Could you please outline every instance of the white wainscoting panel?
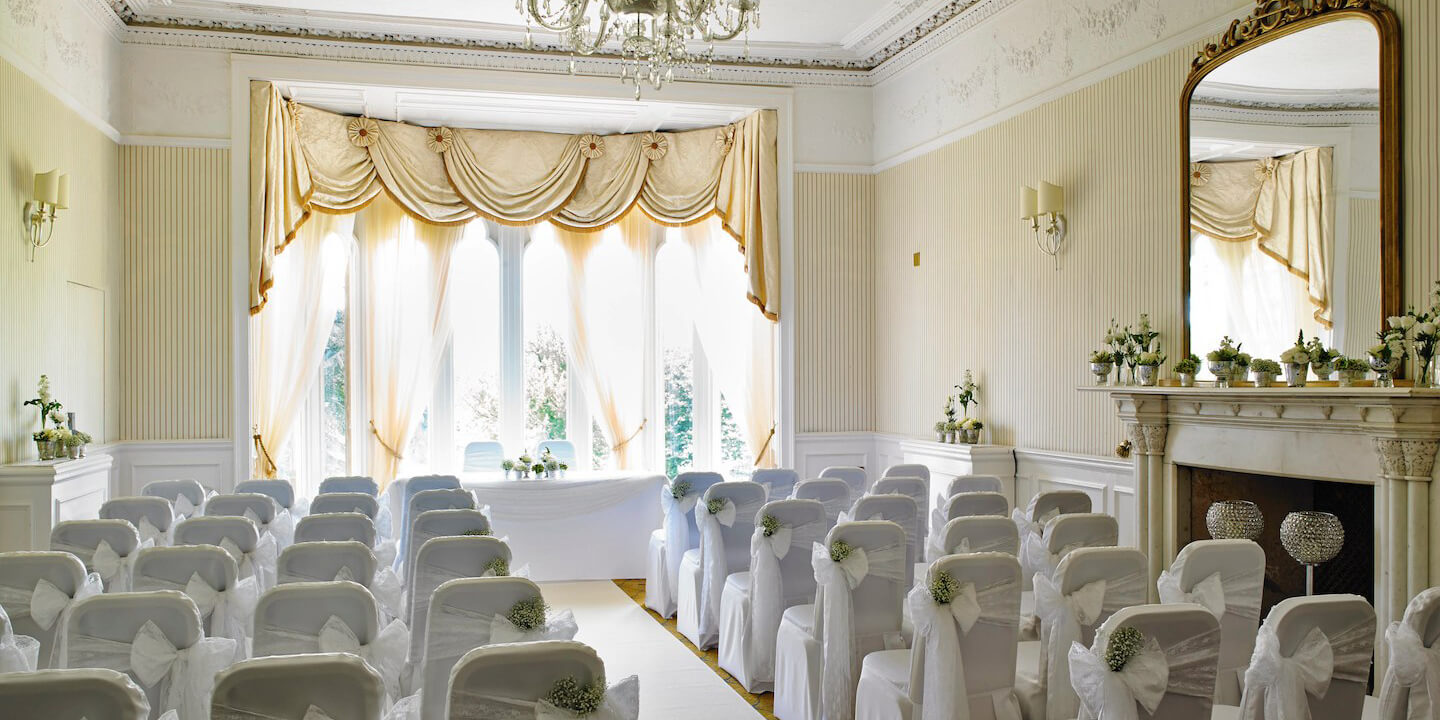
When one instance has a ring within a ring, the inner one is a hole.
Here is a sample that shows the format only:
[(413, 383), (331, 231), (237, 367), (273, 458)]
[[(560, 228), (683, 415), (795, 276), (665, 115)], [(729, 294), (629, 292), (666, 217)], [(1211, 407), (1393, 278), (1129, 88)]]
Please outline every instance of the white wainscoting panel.
[(233, 444), (228, 440), (133, 441), (118, 443), (110, 447), (109, 452), (115, 459), (112, 481), (112, 489), (115, 496), (120, 497), (138, 494), (145, 484), (151, 481), (169, 479), (193, 479), (208, 488), (223, 492), (231, 491), (237, 482), (234, 472)]
[(1023, 508), (1037, 492), (1053, 490), (1080, 490), (1091, 496), (1094, 512), (1111, 514), (1117, 518), (1120, 530), (1120, 544), (1135, 546), (1138, 512), (1133, 484), (1132, 462), (1128, 460), (1023, 448), (1015, 449), (1015, 501)]
[(795, 459), (794, 468), (803, 480), (818, 477), (820, 472), (829, 466), (857, 466), (865, 468), (871, 477), (878, 477), (886, 465), (886, 460), (877, 453), (876, 434), (869, 432), (837, 432), (833, 433), (797, 433), (795, 440)]

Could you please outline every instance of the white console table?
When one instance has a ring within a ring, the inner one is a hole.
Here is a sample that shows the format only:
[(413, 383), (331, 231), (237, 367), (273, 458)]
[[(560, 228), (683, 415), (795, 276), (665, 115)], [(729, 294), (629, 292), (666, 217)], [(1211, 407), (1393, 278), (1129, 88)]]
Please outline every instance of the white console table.
[(49, 548), (50, 531), (56, 523), (66, 520), (96, 518), (101, 505), (108, 499), (112, 458), (107, 454), (93, 454), (87, 457), (73, 460), (34, 461), (0, 466), (0, 552)]

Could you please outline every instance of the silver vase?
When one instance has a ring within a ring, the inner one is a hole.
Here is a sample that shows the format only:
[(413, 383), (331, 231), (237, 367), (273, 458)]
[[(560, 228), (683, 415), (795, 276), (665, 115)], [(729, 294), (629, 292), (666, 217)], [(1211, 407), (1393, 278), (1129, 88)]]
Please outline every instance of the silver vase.
[(1287, 386), (1292, 387), (1306, 387), (1308, 369), (1308, 363), (1284, 362), (1282, 368)]
[(1280, 528), (1282, 545), (1291, 556), (1306, 567), (1306, 595), (1314, 595), (1314, 569), (1317, 565), (1334, 559), (1343, 547), (1345, 537), (1343, 526), (1337, 517), (1331, 513), (1315, 511), (1295, 511), (1286, 516)]
[(1231, 384), (1233, 361), (1208, 361), (1208, 368), (1215, 377), (1216, 387), (1228, 388)]
[(1254, 540), (1262, 534), (1264, 527), (1264, 517), (1257, 504), (1242, 499), (1213, 502), (1206, 512), (1206, 524), (1212, 539), (1239, 539)]

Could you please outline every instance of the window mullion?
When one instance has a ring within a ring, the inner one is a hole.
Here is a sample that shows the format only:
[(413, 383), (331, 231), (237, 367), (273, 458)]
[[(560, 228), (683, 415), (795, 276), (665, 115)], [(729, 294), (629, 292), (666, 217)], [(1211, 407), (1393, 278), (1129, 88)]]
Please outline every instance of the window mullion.
[(500, 257), (500, 335), (499, 339), (500, 395), (500, 427), (499, 438), (509, 456), (517, 456), (524, 443), (525, 432), (523, 282), (524, 255), (529, 233), (528, 229), (503, 226), (494, 226)]
[(368, 341), (364, 310), (368, 285), (367, 281), (368, 261), (365, 251), (366, 213), (358, 213), (353, 227), (356, 240), (353, 258), (350, 265), (347, 319), (347, 413), (348, 417), (347, 440), (350, 474), (369, 475), (369, 448), (374, 436), (368, 431), (368, 394), (364, 381), (367, 363), (363, 349)]

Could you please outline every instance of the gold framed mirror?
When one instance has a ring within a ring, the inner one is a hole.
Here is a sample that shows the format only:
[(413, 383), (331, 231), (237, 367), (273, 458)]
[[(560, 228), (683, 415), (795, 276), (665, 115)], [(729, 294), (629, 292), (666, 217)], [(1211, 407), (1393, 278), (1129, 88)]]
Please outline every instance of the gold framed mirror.
[(1301, 332), (1350, 357), (1362, 357), (1389, 315), (1399, 314), (1402, 306), (1401, 237), (1400, 32), (1395, 12), (1376, 0), (1258, 0), (1251, 16), (1234, 22), (1216, 43), (1207, 44), (1195, 60), (1181, 97), (1182, 200), (1182, 352), (1204, 356), (1227, 335), (1244, 344), (1244, 352), (1274, 360)]

